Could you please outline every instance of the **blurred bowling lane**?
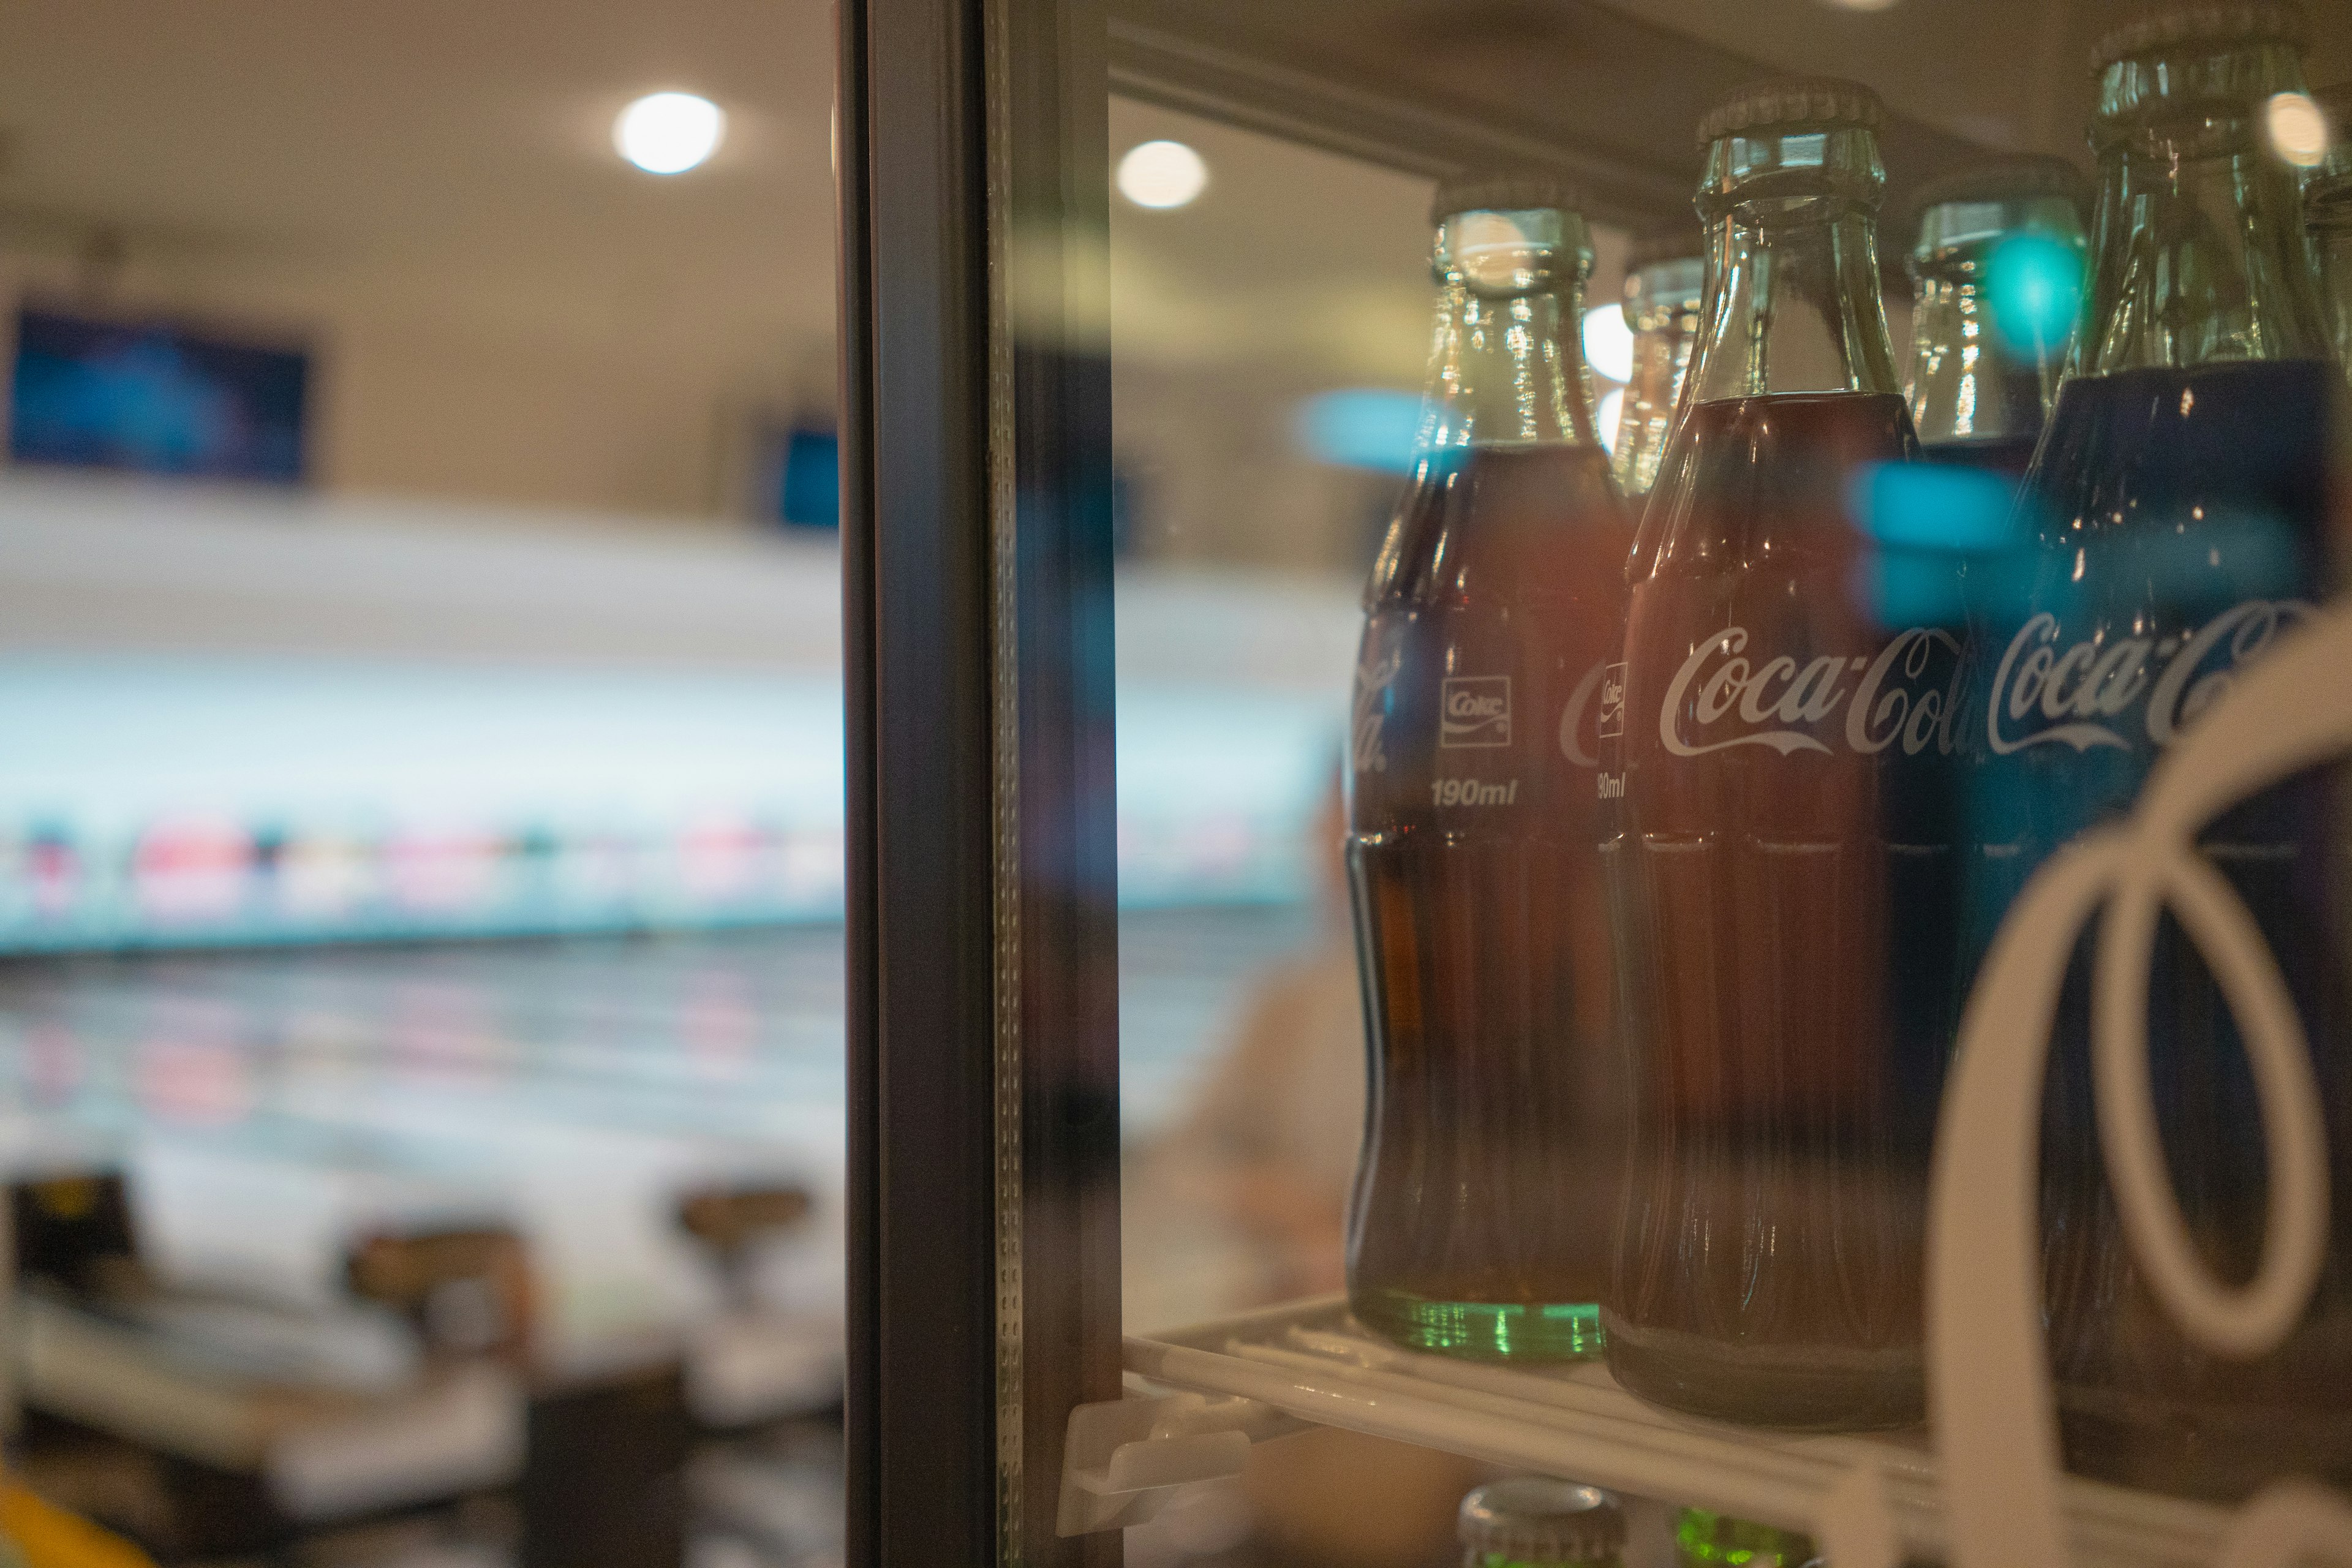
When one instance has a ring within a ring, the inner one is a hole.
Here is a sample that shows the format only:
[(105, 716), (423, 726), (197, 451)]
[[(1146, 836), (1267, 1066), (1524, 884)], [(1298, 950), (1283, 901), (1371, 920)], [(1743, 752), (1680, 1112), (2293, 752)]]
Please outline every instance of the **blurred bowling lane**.
[[(757, 1272), (758, 1294), (771, 1308), (833, 1317), (840, 1312), (844, 980), (841, 929), (830, 924), (676, 936), (14, 961), (0, 969), (0, 1157), (71, 1143), (124, 1159), (132, 1173), (147, 1246), (168, 1275), (299, 1303), (335, 1299), (346, 1238), (373, 1222), (510, 1216), (525, 1230), (541, 1274), (541, 1341), (558, 1360), (587, 1365), (705, 1317), (718, 1305), (715, 1273), (672, 1224), (677, 1194), (701, 1182), (782, 1178), (814, 1194), (813, 1218)], [(1224, 1032), (1241, 984), (1308, 928), (1297, 905), (1131, 912), (1122, 919), (1122, 1050), (1129, 1132), (1146, 1134), (1173, 1116)]]
[(525, 1228), (543, 1272), (543, 1342), (562, 1360), (702, 1317), (713, 1306), (717, 1280), (671, 1222), (677, 1192), (704, 1180), (790, 1179), (819, 1197), (800, 1243), (761, 1277), (761, 1295), (776, 1307), (838, 1312), (843, 985), (838, 927), (810, 927), (700, 937), (27, 963), (0, 972), (0, 1035), (18, 1121), (54, 1140), (61, 1124), (128, 1161), (150, 1246), (170, 1274), (296, 1300), (323, 1300), (338, 1288), (342, 1239), (374, 1221), (511, 1214)]

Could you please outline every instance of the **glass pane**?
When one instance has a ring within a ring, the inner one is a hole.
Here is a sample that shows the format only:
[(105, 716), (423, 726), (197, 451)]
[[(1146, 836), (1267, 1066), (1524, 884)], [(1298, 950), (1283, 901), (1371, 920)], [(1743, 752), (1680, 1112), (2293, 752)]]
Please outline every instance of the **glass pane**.
[[(1500, 1394), (1520, 1370), (1741, 1429), (1923, 1434), (1929, 1159), (1969, 992), (2037, 868), (2131, 806), (2149, 776), (2336, 595), (2343, 566), (2351, 107), (2352, 12), (1798, 0), (1764, 5), (1236, 6), (1215, 0), (1133, 0), (1109, 15), (1127, 1331), (1155, 1337), (1305, 1298), (1338, 1302), (1184, 1340), (1307, 1379), (1340, 1362)], [(2068, 1466), (2148, 1492), (2235, 1500), (2296, 1468), (2352, 1480), (2352, 1442), (2316, 1391), (2352, 1376), (2352, 1219), (2336, 1211), (2308, 1311), (2244, 1368), (2191, 1340), (2126, 1237), (2093, 1105), (2090, 946), (2055, 999), (2040, 1150), (2041, 1296)], [(2147, 1094), (2193, 1256), (2234, 1285), (2263, 1265), (2268, 1183), (2246, 1004), (2171, 912), (2151, 921)], [(1436, 1561), (1478, 1470), (1322, 1435), (1129, 1538), (1138, 1561)], [(2330, 1128), (2347, 1113), (2341, 779), (2286, 763), (2199, 819), (2198, 847), (2277, 957)], [(1631, 1506), (1628, 1557), (1705, 1562), (1808, 1552), (1658, 1497)]]
[(0, 239), (12, 387), (0, 527), (0, 1078), (18, 1277), (11, 1479), (170, 1562), (641, 1563), (818, 1562), (839, 1551), (843, 885), (830, 22), (821, 5), (316, 6), (264, 3), (187, 11), (13, 7), (0, 71), (8, 130)]

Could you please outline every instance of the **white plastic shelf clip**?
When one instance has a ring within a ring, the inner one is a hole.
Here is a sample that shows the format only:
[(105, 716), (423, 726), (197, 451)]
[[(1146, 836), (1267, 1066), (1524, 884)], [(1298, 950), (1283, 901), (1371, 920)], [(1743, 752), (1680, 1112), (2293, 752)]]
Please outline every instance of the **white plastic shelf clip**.
[(1079, 1406), (1072, 1411), (1066, 1435), (1057, 1529), (1064, 1537), (1142, 1523), (1152, 1516), (1181, 1487), (1237, 1476), (1252, 1444), (1307, 1429), (1307, 1426), (1255, 1399), (1183, 1393), (1139, 1395)]

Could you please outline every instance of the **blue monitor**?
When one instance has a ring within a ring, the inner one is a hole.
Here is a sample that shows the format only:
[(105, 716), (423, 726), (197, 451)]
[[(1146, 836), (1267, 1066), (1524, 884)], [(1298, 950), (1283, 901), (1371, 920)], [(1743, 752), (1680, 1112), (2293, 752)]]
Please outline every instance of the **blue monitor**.
[(11, 390), (9, 455), (15, 462), (298, 485), (305, 474), (310, 356), (299, 350), (252, 342), (166, 321), (104, 319), (28, 306), (18, 312)]
[(786, 526), (800, 528), (834, 529), (840, 525), (839, 442), (834, 431), (800, 426), (786, 433), (782, 462), (778, 516)]

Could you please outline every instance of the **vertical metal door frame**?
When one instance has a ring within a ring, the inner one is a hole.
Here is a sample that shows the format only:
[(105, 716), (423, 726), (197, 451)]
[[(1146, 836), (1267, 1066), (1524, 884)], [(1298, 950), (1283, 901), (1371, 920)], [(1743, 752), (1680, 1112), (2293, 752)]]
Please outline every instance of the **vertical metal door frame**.
[(1005, 1563), (1116, 1564), (1117, 1538), (1054, 1535), (1063, 1426), (1071, 1405), (1118, 1394), (1118, 1106), (1112, 784), (1108, 365), (1102, 287), (1107, 104), (1099, 0), (837, 0), (849, 990), (849, 1557), (859, 1565)]

